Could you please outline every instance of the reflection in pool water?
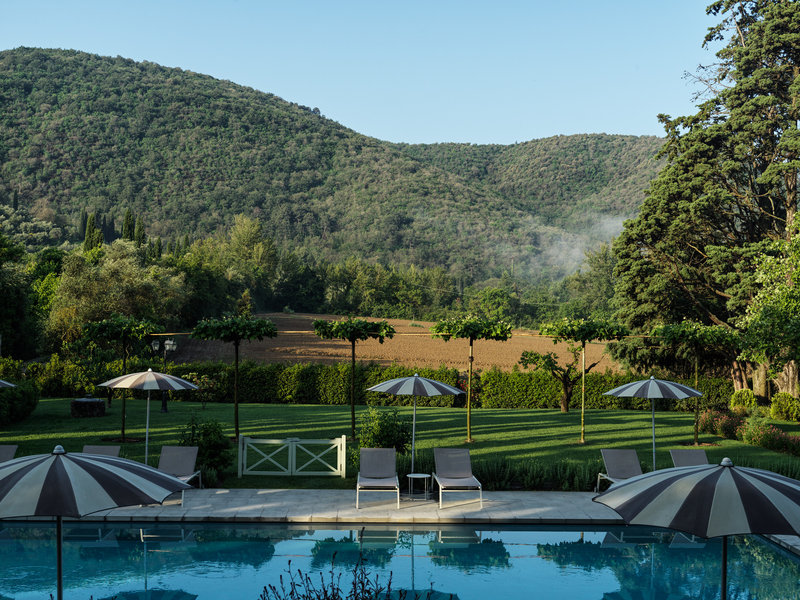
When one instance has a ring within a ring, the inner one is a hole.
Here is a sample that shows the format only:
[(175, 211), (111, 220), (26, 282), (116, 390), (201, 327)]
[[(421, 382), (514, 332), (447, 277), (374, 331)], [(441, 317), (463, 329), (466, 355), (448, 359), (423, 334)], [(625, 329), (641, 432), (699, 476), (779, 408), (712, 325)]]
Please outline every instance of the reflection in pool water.
[[(289, 568), (307, 573), (345, 571), (344, 582), (362, 556), (370, 574), (394, 589), (436, 590), (445, 598), (452, 594), (460, 600), (495, 598), (553, 598), (618, 600), (632, 598), (672, 600), (719, 598), (720, 541), (704, 540), (668, 531), (615, 527), (599, 529), (564, 528), (423, 527), (401, 529), (385, 526), (363, 527), (193, 524), (178, 525), (82, 523), (64, 527), (64, 594), (71, 599), (143, 597), (137, 592), (159, 590), (160, 597), (204, 600), (226, 598), (257, 600), (265, 585), (274, 584)], [(52, 562), (54, 527), (48, 524), (4, 522), (0, 531), (0, 596), (21, 600), (46, 598), (54, 590), (55, 566)], [(730, 597), (781, 599), (795, 597), (800, 589), (800, 560), (755, 536), (736, 537), (729, 548)]]

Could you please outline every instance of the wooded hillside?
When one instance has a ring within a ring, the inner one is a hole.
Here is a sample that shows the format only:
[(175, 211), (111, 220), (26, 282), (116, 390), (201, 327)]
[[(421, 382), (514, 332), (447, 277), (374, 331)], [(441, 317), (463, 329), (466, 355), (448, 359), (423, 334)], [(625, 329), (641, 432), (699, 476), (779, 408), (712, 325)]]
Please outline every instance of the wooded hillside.
[(322, 116), (318, 110), (291, 104), (273, 95), (184, 70), (72, 51), (21, 48), (0, 53), (0, 228), (31, 247), (79, 241), (84, 214), (95, 212), (119, 231), (126, 208), (144, 217), (149, 237), (205, 236), (230, 226), (235, 214), (243, 213), (263, 221), (265, 233), (279, 245), (332, 261), (352, 256), (385, 263), (445, 267), (452, 275), (473, 282), (513, 269), (517, 277), (557, 277), (576, 268), (583, 251), (619, 232), (622, 219), (633, 216), (659, 166), (653, 158), (661, 139), (600, 135), (558, 137), (507, 146), (446, 144), (417, 146), (392, 144), (364, 136)]

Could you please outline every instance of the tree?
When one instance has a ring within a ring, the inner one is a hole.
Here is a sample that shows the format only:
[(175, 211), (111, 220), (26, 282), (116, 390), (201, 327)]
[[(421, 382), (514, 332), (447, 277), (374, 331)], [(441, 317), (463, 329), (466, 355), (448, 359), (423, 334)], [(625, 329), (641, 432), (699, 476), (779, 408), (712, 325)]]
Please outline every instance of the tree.
[(129, 207), (125, 213), (123, 221), (121, 236), (123, 240), (132, 241), (134, 240), (135, 222), (133, 215)]
[[(122, 360), (122, 375), (127, 374), (127, 360), (132, 345), (143, 340), (149, 335), (156, 332), (163, 331), (163, 328), (149, 321), (114, 313), (112, 316), (101, 321), (86, 323), (83, 328), (83, 338), (100, 346), (112, 345), (116, 343), (120, 345)], [(122, 395), (121, 438), (125, 442), (126, 406), (126, 396)], [(109, 400), (111, 392), (109, 387)]]
[(505, 321), (495, 320), (473, 315), (455, 317), (438, 322), (431, 329), (434, 338), (438, 337), (446, 341), (452, 338), (464, 338), (469, 340), (469, 353), (467, 399), (467, 443), (474, 441), (471, 434), (471, 418), (472, 376), (474, 357), (473, 351), (474, 341), (477, 339), (505, 341), (511, 337), (512, 333), (511, 325)]
[(191, 333), (191, 337), (209, 340), (220, 340), (234, 345), (235, 370), (234, 385), (234, 418), (235, 438), (239, 439), (238, 385), (239, 371), (239, 348), (242, 341), (261, 340), (266, 337), (276, 337), (277, 329), (274, 323), (268, 319), (254, 318), (249, 316), (227, 315), (222, 318), (212, 318), (199, 321)]
[(133, 240), (138, 248), (142, 246), (146, 243), (147, 237), (144, 228), (144, 223), (141, 216), (136, 219), (134, 231)]
[(72, 342), (80, 337), (84, 324), (110, 318), (114, 313), (170, 325), (176, 323), (187, 298), (185, 278), (174, 269), (155, 265), (146, 265), (142, 249), (136, 249), (134, 243), (118, 240), (110, 245), (95, 249), (88, 253), (76, 252), (64, 257), (60, 281), (53, 298), (47, 324), (47, 333), (53, 345), (58, 346), (63, 342)]
[[(718, 65), (704, 73), (709, 92), (693, 116), (674, 118), (661, 114), (668, 138), (661, 152), (668, 162), (652, 184), (638, 217), (628, 222), (613, 247), (617, 258), (615, 300), (619, 307), (617, 318), (633, 330), (646, 333), (659, 324), (692, 320), (703, 324), (735, 327), (760, 287), (753, 274), (755, 265), (773, 240), (788, 239), (797, 205), (797, 173), (800, 166), (800, 135), (796, 126), (800, 113), (800, 88), (796, 85), (800, 63), (800, 12), (795, 1), (779, 0), (752, 2), (721, 0), (709, 5), (707, 13), (722, 17), (720, 24), (709, 31), (703, 45), (726, 41), (726, 45), (717, 52)], [(639, 367), (657, 359), (648, 349), (631, 341), (616, 345), (615, 356)], [(742, 364), (731, 363), (731, 373), (737, 389), (747, 385)]]
[[(554, 353), (542, 354), (530, 351), (524, 351), (519, 362), (525, 367), (534, 366), (550, 373), (562, 383), (561, 412), (568, 412), (569, 402), (574, 386), (578, 379), (582, 381), (581, 394), (581, 431), (580, 442), (585, 443), (585, 374), (595, 367), (599, 362), (598, 360), (587, 367), (585, 359), (586, 342), (598, 341), (619, 340), (628, 334), (628, 330), (621, 326), (607, 321), (579, 319), (565, 319), (561, 321), (543, 324), (539, 330), (542, 335), (552, 336), (554, 344), (564, 341), (573, 342), (568, 346), (573, 358), (572, 362), (564, 367), (559, 366)], [(581, 369), (577, 371), (578, 351), (581, 355)]]
[(765, 255), (757, 266), (756, 277), (761, 287), (740, 323), (744, 329), (742, 358), (769, 365), (773, 377), (788, 367), (794, 375), (786, 383), (783, 390), (797, 397), (796, 365), (800, 360), (800, 292), (797, 285), (800, 262), (800, 234), (797, 229), (788, 241), (778, 241), (773, 244), (774, 255)]
[[(704, 325), (691, 321), (683, 321), (679, 323), (659, 326), (652, 331), (652, 338), (666, 348), (678, 358), (683, 358), (692, 362), (694, 366), (694, 387), (698, 388), (698, 374), (700, 361), (707, 362), (725, 360), (729, 362), (738, 356), (740, 347), (740, 337), (733, 329), (716, 325), (712, 326)], [(695, 404), (694, 445), (699, 444), (699, 397), (696, 397)]]
[(350, 405), (351, 409), (351, 439), (356, 440), (355, 421), (355, 350), (357, 342), (369, 339), (377, 339), (382, 344), (385, 338), (393, 338), (395, 331), (394, 327), (386, 321), (367, 321), (363, 319), (354, 319), (350, 317), (346, 319), (338, 321), (314, 320), (313, 325), (316, 335), (324, 339), (339, 339), (348, 341), (351, 345)]
[(96, 220), (96, 214), (92, 213), (87, 217), (83, 247), (84, 252), (87, 252), (95, 248), (101, 247), (104, 240), (102, 231), (97, 227)]

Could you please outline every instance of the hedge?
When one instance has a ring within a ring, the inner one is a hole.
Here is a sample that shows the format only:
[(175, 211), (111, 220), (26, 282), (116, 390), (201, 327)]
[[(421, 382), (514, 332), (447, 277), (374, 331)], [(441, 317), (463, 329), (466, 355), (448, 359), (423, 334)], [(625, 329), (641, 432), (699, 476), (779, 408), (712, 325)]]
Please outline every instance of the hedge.
[[(520, 371), (504, 372), (494, 368), (481, 373), (481, 392), (479, 396), (480, 405), (487, 408), (556, 408), (560, 407), (561, 383), (550, 375), (541, 371)], [(637, 398), (620, 398), (604, 395), (605, 392), (621, 385), (641, 379), (641, 375), (608, 372), (602, 373), (587, 373), (586, 378), (586, 409), (627, 409), (650, 410), (650, 400)], [(701, 410), (726, 408), (733, 392), (731, 380), (718, 379), (700, 379), (698, 386), (703, 395), (700, 399)], [(693, 411), (695, 399), (691, 398), (682, 400), (658, 400), (655, 407), (659, 410)], [(579, 380), (573, 391), (569, 404), (570, 408), (581, 408), (581, 385)], [(692, 387), (695, 382), (686, 380), (675, 380)]]
[(22, 421), (28, 417), (37, 406), (39, 399), (39, 391), (37, 387), (29, 382), (21, 382), (16, 384), (14, 388), (3, 388), (0, 392), (0, 426), (5, 426)]
[[(346, 405), (350, 402), (349, 392), (351, 371), (349, 363), (323, 364), (262, 364), (243, 360), (239, 367), (239, 397), (241, 402)], [(560, 406), (561, 386), (556, 379), (544, 372), (514, 370), (508, 373), (493, 368), (476, 374), (473, 378), (473, 406), (489, 408), (556, 408)], [(95, 393), (96, 384), (122, 373), (120, 361), (101, 364), (75, 362), (53, 355), (48, 363), (36, 363), (28, 366), (27, 378), (35, 382), (44, 396), (57, 397)], [(366, 392), (367, 388), (385, 380), (417, 374), (436, 379), (465, 390), (466, 382), (457, 369), (444, 367), (416, 369), (411, 367), (357, 363), (355, 370), (356, 404), (409, 405), (413, 398)], [(590, 409), (650, 409), (650, 399), (607, 397), (603, 392), (643, 377), (633, 374), (589, 372), (586, 378), (586, 407)], [(167, 364), (167, 372), (186, 378), (205, 377), (216, 383), (205, 400), (212, 402), (233, 402), (234, 365), (221, 362)], [(705, 394), (700, 398), (701, 410), (726, 408), (733, 392), (731, 380), (704, 378), (699, 380), (698, 388)], [(465, 394), (460, 396), (438, 396), (416, 399), (419, 406), (464, 407)], [(658, 410), (694, 411), (695, 399), (656, 401)], [(131, 359), (128, 363), (128, 372), (147, 369), (162, 370), (161, 362), (144, 359)], [(0, 361), (0, 373), (19, 374), (23, 368), (14, 361)], [(569, 405), (572, 409), (580, 408), (581, 390), (579, 381), (574, 388)], [(676, 380), (692, 387), (695, 382), (688, 380)], [(192, 395), (182, 395), (188, 400)]]

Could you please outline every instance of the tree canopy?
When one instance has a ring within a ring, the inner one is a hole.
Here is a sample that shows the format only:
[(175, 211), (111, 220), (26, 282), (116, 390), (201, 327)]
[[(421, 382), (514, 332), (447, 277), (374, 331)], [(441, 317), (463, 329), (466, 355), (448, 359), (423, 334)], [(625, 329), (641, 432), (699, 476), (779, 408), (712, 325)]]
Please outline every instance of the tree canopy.
[[(796, 2), (785, 0), (754, 2), (723, 0), (711, 4), (706, 11), (722, 20), (705, 37), (704, 45), (725, 44), (717, 53), (718, 63), (701, 74), (708, 90), (695, 115), (673, 118), (661, 114), (668, 138), (661, 152), (668, 162), (651, 185), (638, 217), (628, 222), (613, 247), (617, 258), (615, 298), (620, 321), (635, 331), (647, 333), (655, 326), (689, 319), (704, 324), (735, 328), (760, 286), (754, 275), (756, 264), (775, 240), (789, 239), (797, 206), (797, 175), (800, 164), (800, 136), (796, 127), (800, 113), (800, 15)], [(617, 343), (616, 356), (638, 366), (656, 363), (659, 357), (640, 343)]]

